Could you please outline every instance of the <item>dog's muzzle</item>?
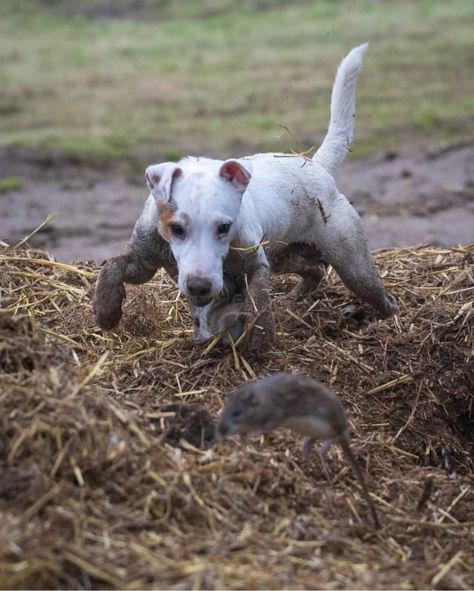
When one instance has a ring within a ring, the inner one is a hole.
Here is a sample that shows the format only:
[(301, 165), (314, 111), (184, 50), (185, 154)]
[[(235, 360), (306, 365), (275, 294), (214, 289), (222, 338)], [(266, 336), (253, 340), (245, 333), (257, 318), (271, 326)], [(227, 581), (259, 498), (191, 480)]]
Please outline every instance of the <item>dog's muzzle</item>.
[(189, 298), (192, 304), (198, 307), (204, 306), (210, 303), (213, 298), (212, 293), (212, 285), (211, 281), (205, 278), (190, 276), (187, 281), (186, 286)]

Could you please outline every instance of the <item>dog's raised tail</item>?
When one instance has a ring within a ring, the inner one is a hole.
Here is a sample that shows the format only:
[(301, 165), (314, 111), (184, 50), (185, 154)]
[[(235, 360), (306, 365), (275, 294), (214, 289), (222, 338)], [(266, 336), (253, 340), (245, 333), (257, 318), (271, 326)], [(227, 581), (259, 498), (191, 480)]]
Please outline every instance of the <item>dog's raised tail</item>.
[(313, 160), (323, 165), (332, 174), (340, 163), (344, 160), (353, 138), (355, 111), (355, 92), (357, 79), (362, 66), (363, 56), (368, 47), (368, 43), (364, 43), (350, 51), (338, 67), (332, 91), (330, 119), (327, 135), (320, 147), (314, 155)]

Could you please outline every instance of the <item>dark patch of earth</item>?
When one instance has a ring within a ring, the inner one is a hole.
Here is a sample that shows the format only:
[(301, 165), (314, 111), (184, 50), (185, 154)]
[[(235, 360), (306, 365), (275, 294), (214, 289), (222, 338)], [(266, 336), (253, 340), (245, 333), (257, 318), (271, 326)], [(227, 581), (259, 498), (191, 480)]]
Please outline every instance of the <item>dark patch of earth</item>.
[[(32, 246), (44, 248), (60, 261), (94, 260), (99, 263), (122, 250), (129, 238), (134, 224), (142, 209), (147, 193), (141, 174), (131, 178), (109, 168), (101, 170), (73, 163), (40, 165), (22, 153), (0, 153), (0, 178), (16, 176), (21, 180), (21, 189), (0, 194), (0, 239), (13, 245), (31, 232), (52, 212), (57, 212), (56, 217), (29, 241)], [(440, 246), (456, 246), (474, 241), (474, 143), (455, 146), (431, 152), (377, 154), (366, 160), (345, 162), (336, 176), (339, 188), (352, 202), (363, 218), (372, 249), (428, 243)]]

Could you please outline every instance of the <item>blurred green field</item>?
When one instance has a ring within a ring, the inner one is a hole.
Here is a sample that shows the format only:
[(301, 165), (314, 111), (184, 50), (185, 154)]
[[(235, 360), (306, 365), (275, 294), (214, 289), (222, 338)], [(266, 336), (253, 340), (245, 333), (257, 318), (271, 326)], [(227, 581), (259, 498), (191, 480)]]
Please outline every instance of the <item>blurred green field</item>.
[(473, 52), (474, 6), (471, 0), (355, 0), (283, 1), (189, 0), (87, 0), (67, 1), (2, 0), (0, 7), (0, 147), (18, 146), (44, 153), (65, 154), (85, 159), (134, 158), (149, 160), (172, 159), (184, 153), (203, 153), (227, 156), (262, 150), (300, 150), (319, 143), (326, 129), (331, 86), (337, 63), (351, 47), (369, 39), (371, 45), (359, 84), (357, 126), (353, 156), (361, 156), (380, 148), (395, 149), (416, 145), (418, 141), (436, 144), (474, 139), (474, 111)]

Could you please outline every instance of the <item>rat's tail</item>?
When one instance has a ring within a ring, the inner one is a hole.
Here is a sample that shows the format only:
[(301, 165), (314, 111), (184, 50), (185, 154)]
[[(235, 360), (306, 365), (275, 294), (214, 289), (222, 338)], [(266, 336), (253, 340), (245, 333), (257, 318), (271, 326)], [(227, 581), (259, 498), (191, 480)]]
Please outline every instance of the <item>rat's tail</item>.
[(380, 529), (380, 524), (376, 510), (365, 482), (363, 474), (360, 468), (348, 442), (347, 437), (343, 434), (338, 440), (347, 459), (356, 475), (362, 489), (362, 493), (370, 510), (375, 529)]
[(351, 50), (338, 67), (333, 87), (331, 101), (330, 120), (327, 134), (322, 144), (315, 154), (313, 160), (320, 163), (332, 174), (340, 163), (344, 160), (353, 138), (355, 111), (355, 92), (357, 79), (362, 66), (363, 56), (368, 47), (368, 42)]

